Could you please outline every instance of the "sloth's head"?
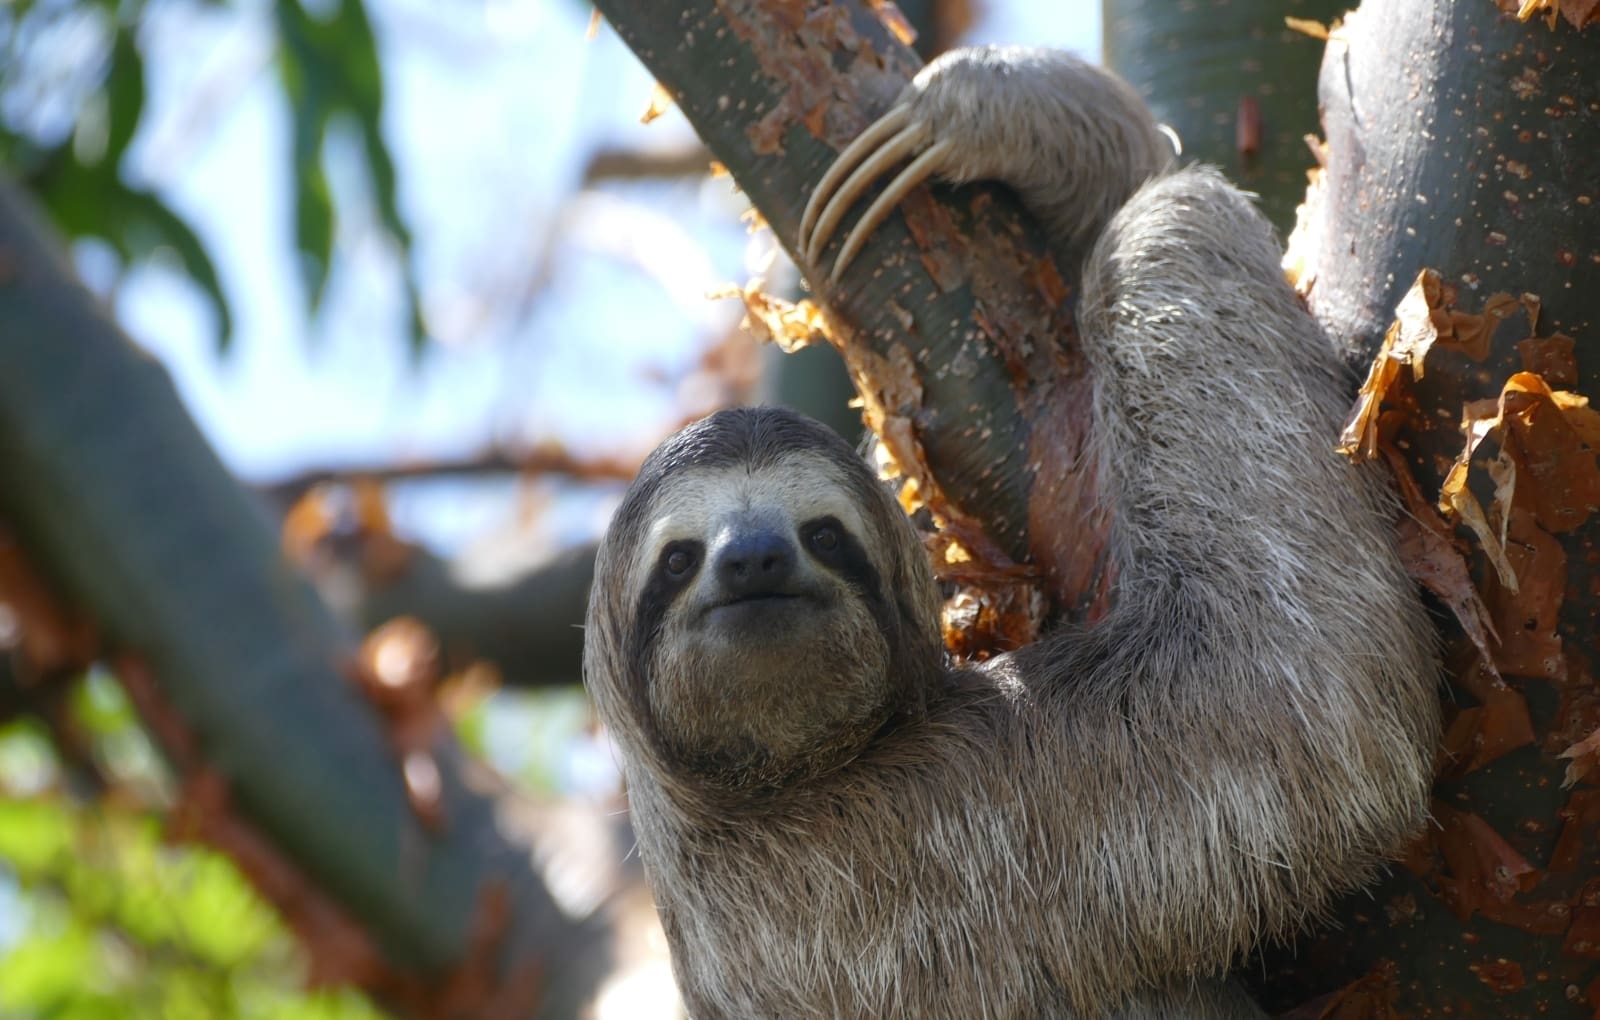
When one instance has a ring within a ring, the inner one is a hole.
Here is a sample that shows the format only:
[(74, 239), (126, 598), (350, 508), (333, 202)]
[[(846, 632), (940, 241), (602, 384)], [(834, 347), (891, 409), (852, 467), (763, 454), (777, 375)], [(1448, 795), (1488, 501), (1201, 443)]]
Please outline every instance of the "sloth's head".
[(894, 499), (843, 439), (811, 419), (784, 410), (759, 408), (721, 411), (671, 436), (646, 460), (601, 544), (586, 625), (585, 674), (596, 703), (632, 758), (645, 757), (658, 769), (693, 781), (731, 787), (766, 786), (825, 770), (846, 760), (898, 715), (917, 711), (941, 659), (935, 585), (920, 541)]

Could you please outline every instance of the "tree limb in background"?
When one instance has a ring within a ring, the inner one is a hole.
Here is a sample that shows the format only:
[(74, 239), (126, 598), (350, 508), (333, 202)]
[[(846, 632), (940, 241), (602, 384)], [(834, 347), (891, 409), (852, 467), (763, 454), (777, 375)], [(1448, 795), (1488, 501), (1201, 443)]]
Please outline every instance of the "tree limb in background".
[(591, 989), (603, 962), (597, 923), (566, 917), (534, 870), (530, 846), (512, 842), (498, 829), (495, 802), (469, 785), (468, 764), (449, 733), (439, 733), (432, 746), (443, 825), (431, 830), (419, 816), (380, 717), (346, 676), (356, 649), (280, 553), (277, 537), (250, 496), (227, 473), (182, 408), (166, 370), (130, 343), (71, 274), (58, 248), (10, 188), (0, 191), (0, 482), (0, 510), (33, 562), (67, 602), (91, 617), (124, 673), (146, 716), (173, 761), (192, 770), (179, 781), (210, 794), (221, 824), (242, 826), (354, 921), (393, 980), (376, 984), (417, 998), (461, 989), (460, 974), (473, 975), (479, 1002), (530, 984), (556, 1014), (567, 1014)]
[[(569, 548), (525, 567), (516, 564), (493, 579), (465, 576), (463, 560), (450, 561), (394, 537), (362, 535), (353, 542), (340, 541), (307, 567), (312, 580), (341, 618), (365, 632), (400, 617), (414, 618), (426, 626), (439, 641), (447, 670), (455, 672), (482, 660), (492, 664), (503, 686), (517, 688), (575, 685), (581, 682), (583, 623), (594, 566), (595, 544), (587, 543)], [(515, 551), (497, 546), (496, 555)]]
[(533, 687), (580, 683), (582, 674), (583, 616), (593, 575), (595, 545), (587, 543), (564, 551), (528, 570), (520, 571), (499, 584), (470, 583), (455, 575), (450, 564), (425, 554), (392, 583), (370, 588), (362, 606), (363, 621), (371, 627), (401, 615), (416, 616), (437, 636), (453, 664), (485, 658), (496, 666), (507, 686)]
[(553, 445), (522, 451), (492, 449), (477, 455), (457, 460), (423, 461), (330, 468), (311, 468), (284, 479), (256, 487), (276, 506), (286, 509), (312, 489), (323, 484), (347, 484), (361, 482), (387, 483), (437, 479), (559, 475), (581, 480), (626, 482), (631, 480), (643, 456), (580, 457), (559, 446)]
[(695, 177), (702, 177), (711, 171), (712, 156), (703, 147), (695, 145), (664, 150), (629, 148), (600, 148), (591, 154), (581, 174), (581, 182), (584, 188), (603, 181)]
[(1348, 0), (1299, 0), (1295, 4), (1210, 0), (1175, 4), (1161, 0), (1116, 0), (1103, 3), (1104, 62), (1138, 89), (1160, 121), (1172, 127), (1182, 140), (1185, 159), (1218, 165), (1242, 188), (1257, 193), (1263, 210), (1284, 237), (1293, 226), (1295, 209), (1305, 196), (1306, 174), (1313, 157), (1304, 139), (1317, 129), (1316, 70), (1323, 43), (1286, 25), (1286, 13), (1300, 22), (1333, 22), (1350, 7)]

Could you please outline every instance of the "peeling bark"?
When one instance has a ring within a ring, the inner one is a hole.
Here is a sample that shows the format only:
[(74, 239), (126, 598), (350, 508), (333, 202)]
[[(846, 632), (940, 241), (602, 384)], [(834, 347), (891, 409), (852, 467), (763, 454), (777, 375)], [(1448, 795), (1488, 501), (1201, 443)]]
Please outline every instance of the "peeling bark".
[[(1006, 557), (1037, 566), (1058, 605), (1084, 616), (1103, 603), (1105, 521), (1096, 513), (1086, 448), (1089, 388), (1070, 313), (1071, 279), (1056, 267), (1040, 235), (1024, 223), (1014, 198), (998, 187), (946, 188), (917, 188), (871, 239), (859, 262), (875, 270), (850, 274), (828, 293), (834, 343), (842, 350), (863, 396), (882, 411), (879, 434), (899, 463), (939, 488), (930, 500), (962, 524), (986, 533)], [(921, 63), (862, 3), (602, 0), (600, 10), (662, 84), (791, 253), (805, 198), (839, 150), (889, 106)]]
[[(1283, 1007), (1382, 971), (1392, 975), (1392, 1004), (1401, 1016), (1600, 1016), (1600, 940), (1600, 853), (1592, 774), (1569, 789), (1568, 765), (1583, 760), (1582, 739), (1600, 729), (1594, 669), (1600, 596), (1600, 524), (1588, 492), (1600, 443), (1573, 435), (1589, 412), (1563, 410), (1580, 396), (1600, 397), (1600, 244), (1600, 30), (1576, 31), (1569, 22), (1518, 21), (1488, 0), (1365, 3), (1330, 40), (1319, 77), (1328, 162), (1307, 221), (1291, 243), (1309, 304), (1354, 365), (1365, 367), (1420, 270), (1436, 270), (1420, 308), (1401, 307), (1401, 328), (1418, 332), (1426, 368), (1395, 403), (1406, 419), (1387, 455), (1443, 508), (1473, 509), (1475, 528), (1456, 530), (1498, 637), (1487, 640), (1488, 663), (1464, 647), (1452, 656), (1436, 817), (1400, 870), (1335, 910), (1336, 928), (1322, 928), (1247, 968), (1267, 1001)], [(1478, 450), (1463, 455), (1462, 422), (1473, 421)]]

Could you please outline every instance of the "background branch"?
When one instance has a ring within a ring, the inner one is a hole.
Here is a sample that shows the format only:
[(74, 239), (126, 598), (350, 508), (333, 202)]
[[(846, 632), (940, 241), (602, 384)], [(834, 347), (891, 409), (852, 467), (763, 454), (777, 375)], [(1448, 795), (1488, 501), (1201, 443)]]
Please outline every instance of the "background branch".
[[(0, 190), (0, 309), (10, 337), (0, 345), (0, 509), (34, 562), (69, 602), (94, 618), (122, 664), (146, 662), (160, 699), (174, 714), (154, 735), (180, 766), (197, 754), (240, 813), (290, 863), (363, 925), (389, 966), (420, 984), (444, 986), (477, 949), (493, 987), (513, 973), (537, 968), (545, 1003), (564, 1015), (587, 995), (603, 962), (597, 925), (566, 917), (533, 869), (531, 847), (511, 842), (497, 827), (494, 801), (470, 787), (461, 750), (443, 727), (430, 747), (439, 772), (442, 826), (430, 830), (407, 794), (394, 746), (378, 714), (348, 679), (354, 645), (279, 552), (277, 537), (250, 496), (229, 476), (184, 411), (165, 370), (134, 347), (71, 275), (58, 249), (8, 187)], [(505, 908), (486, 943), (482, 910), (492, 900)]]
[(1105, 62), (1140, 91), (1159, 121), (1172, 127), (1182, 140), (1185, 159), (1220, 165), (1239, 186), (1258, 194), (1261, 208), (1285, 237), (1293, 226), (1296, 206), (1305, 199), (1306, 170), (1313, 160), (1304, 137), (1317, 131), (1316, 70), (1323, 43), (1285, 26), (1285, 15), (1329, 25), (1350, 8), (1347, 0), (1299, 0), (1293, 4), (1199, 0), (1178, 4), (1156, 0), (1115, 0), (1102, 3)]
[(280, 509), (286, 509), (317, 485), (362, 482), (386, 483), (455, 478), (560, 475), (575, 479), (626, 482), (632, 479), (643, 457), (603, 457), (581, 458), (558, 446), (519, 451), (495, 449), (457, 460), (310, 468), (283, 479), (258, 486), (258, 490)]

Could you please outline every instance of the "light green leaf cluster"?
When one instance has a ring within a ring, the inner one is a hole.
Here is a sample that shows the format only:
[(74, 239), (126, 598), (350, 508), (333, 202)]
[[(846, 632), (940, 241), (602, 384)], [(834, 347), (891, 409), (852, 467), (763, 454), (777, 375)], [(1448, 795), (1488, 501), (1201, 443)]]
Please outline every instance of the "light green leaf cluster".
[[(53, 781), (39, 788), (38, 733), (15, 726), (0, 732), (0, 885), (16, 884), (24, 915), (0, 926), (0, 998), (0, 1019), (106, 1018), (325, 1020), (373, 1020), (382, 1015), (356, 991), (335, 989), (305, 991), (300, 947), (227, 857), (204, 848), (167, 843), (156, 814), (114, 793), (87, 806), (73, 800)], [(134, 724), (112, 697), (82, 697), (77, 715), (84, 728), (112, 735)], [(29, 771), (21, 793), (11, 784), (11, 770)]]

